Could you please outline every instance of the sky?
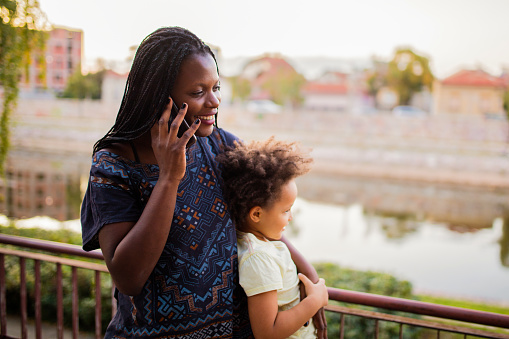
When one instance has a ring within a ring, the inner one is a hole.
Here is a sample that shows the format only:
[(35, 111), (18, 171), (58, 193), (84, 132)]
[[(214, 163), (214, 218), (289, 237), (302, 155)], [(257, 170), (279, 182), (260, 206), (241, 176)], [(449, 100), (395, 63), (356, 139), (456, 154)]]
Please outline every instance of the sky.
[(410, 47), (417, 53), (429, 58), (432, 71), (438, 78), (444, 78), (463, 68), (481, 68), (494, 75), (500, 75), (504, 67), (509, 69), (509, 0), (258, 0), (254, 1), (232, 0), (142, 0), (38, 0), (50, 23), (54, 25), (80, 29), (84, 31), (84, 55), (86, 64), (90, 64), (98, 58), (109, 60), (125, 60), (129, 54), (129, 47), (137, 45), (150, 33), (162, 26), (182, 26), (192, 31), (207, 43), (219, 47), (224, 58), (243, 56), (257, 56), (267, 53), (278, 53), (288, 57), (319, 56), (346, 59), (369, 59), (374, 56), (387, 62), (391, 59), (396, 48), (402, 46)]

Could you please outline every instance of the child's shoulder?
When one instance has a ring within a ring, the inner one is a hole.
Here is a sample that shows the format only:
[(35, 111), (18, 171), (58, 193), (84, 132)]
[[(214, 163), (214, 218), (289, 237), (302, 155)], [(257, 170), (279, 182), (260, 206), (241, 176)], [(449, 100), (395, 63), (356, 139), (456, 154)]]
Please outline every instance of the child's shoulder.
[(252, 255), (256, 253), (264, 253), (271, 256), (279, 256), (280, 252), (288, 251), (287, 247), (283, 242), (279, 241), (272, 241), (262, 240), (258, 238), (252, 233), (245, 233), (237, 230), (237, 237), (239, 257), (240, 256)]

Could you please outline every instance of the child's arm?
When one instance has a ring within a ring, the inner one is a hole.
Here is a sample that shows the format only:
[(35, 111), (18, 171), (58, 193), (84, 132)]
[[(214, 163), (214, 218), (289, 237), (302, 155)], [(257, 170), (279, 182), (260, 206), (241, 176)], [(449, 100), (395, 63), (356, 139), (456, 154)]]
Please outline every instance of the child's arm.
[(299, 273), (299, 277), (306, 289), (307, 297), (302, 300), (299, 304), (289, 310), (278, 312), (278, 303), (276, 290), (266, 292), (248, 297), (248, 306), (250, 322), (255, 338), (286, 338), (297, 331), (301, 327), (321, 308), (328, 304), (328, 293), (323, 279), (319, 279), (318, 283), (314, 284), (305, 276)]

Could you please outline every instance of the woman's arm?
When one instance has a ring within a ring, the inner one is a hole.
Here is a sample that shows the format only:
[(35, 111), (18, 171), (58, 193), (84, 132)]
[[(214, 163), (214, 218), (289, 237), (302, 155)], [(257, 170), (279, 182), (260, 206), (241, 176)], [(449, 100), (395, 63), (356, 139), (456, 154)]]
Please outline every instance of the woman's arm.
[[(287, 246), (291, 254), (291, 257), (295, 264), (298, 272), (304, 274), (311, 282), (315, 283), (319, 281), (319, 276), (315, 269), (295, 247), (283, 236), (281, 239)], [(327, 324), (325, 315), (325, 311), (322, 307), (313, 317), (313, 322), (317, 330), (317, 337), (321, 339), (327, 339)]]
[(184, 177), (186, 164), (185, 155), (185, 145), (200, 125), (195, 123), (181, 138), (177, 138), (177, 130), (185, 115), (187, 109), (181, 109), (168, 131), (168, 122), (171, 110), (171, 101), (158, 123), (154, 124), (151, 130), (151, 138), (152, 148), (159, 166), (159, 179), (153, 190), (144, 210), (138, 221), (134, 222), (122, 222), (103, 226), (99, 234), (99, 242), (104, 255), (106, 264), (119, 291), (127, 295), (135, 295), (139, 294), (160, 257), (167, 240), (175, 207), (177, 190), (180, 180)]
[(158, 182), (155, 187), (145, 209), (137, 222), (125, 222), (110, 224), (103, 226), (99, 233), (99, 242), (108, 268), (118, 290), (127, 295), (136, 295), (140, 293), (157, 262), (165, 245), (170, 230), (176, 198), (177, 188)]
[(328, 300), (327, 290), (322, 278), (318, 283), (314, 284), (300, 273), (299, 277), (305, 285), (308, 296), (295, 306), (289, 310), (278, 312), (277, 290), (274, 290), (248, 297), (248, 308), (251, 327), (255, 338), (286, 338), (297, 331), (300, 328), (314, 315), (316, 311), (327, 304)]

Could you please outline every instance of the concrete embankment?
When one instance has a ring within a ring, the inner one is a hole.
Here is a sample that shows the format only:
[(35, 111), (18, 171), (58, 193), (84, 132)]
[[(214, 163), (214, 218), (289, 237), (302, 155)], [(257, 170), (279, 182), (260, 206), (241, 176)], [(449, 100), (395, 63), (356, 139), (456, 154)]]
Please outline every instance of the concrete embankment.
[[(492, 120), (481, 117), (463, 115), (418, 117), (396, 117), (389, 114), (359, 115), (337, 112), (316, 112), (286, 111), (280, 114), (259, 115), (247, 112), (240, 106), (222, 105), (218, 120), (219, 126), (229, 130), (245, 140), (262, 139), (273, 135), (280, 139), (299, 141), (303, 146), (310, 149), (315, 161), (314, 172), (363, 177), (381, 178), (461, 185), (470, 185), (489, 188), (509, 188), (509, 123), (504, 120)], [(46, 152), (89, 156), (94, 142), (110, 128), (114, 120), (118, 106), (111, 104), (103, 104), (99, 101), (60, 100), (21, 100), (14, 119), (13, 143), (14, 149), (36, 152)]]

